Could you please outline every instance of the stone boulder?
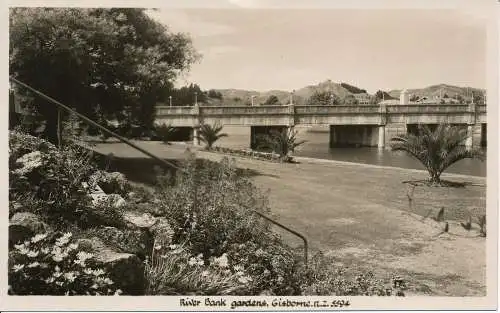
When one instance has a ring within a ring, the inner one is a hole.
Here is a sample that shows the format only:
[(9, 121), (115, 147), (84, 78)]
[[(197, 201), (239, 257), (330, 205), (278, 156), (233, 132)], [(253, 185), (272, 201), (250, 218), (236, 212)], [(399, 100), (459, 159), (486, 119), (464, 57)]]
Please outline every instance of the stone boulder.
[(141, 229), (120, 229), (113, 227), (105, 227), (94, 230), (95, 235), (100, 238), (113, 247), (125, 253), (132, 253), (138, 256), (141, 260), (145, 260), (146, 256), (151, 254), (153, 243), (153, 239), (149, 231), (145, 231)]
[(137, 255), (129, 253), (125, 253), (117, 251), (104, 244), (101, 239), (95, 237), (88, 239), (79, 239), (77, 242), (79, 247), (94, 254), (94, 258), (99, 266), (106, 270), (110, 277), (123, 292), (124, 295), (145, 295), (146, 281), (144, 270), (144, 265)]
[(27, 212), (20, 212), (15, 214), (10, 218), (9, 225), (9, 247), (13, 247), (16, 243), (22, 242), (31, 238), (36, 234), (45, 233), (51, 230), (51, 229), (46, 223), (42, 221), (41, 217), (35, 214)]

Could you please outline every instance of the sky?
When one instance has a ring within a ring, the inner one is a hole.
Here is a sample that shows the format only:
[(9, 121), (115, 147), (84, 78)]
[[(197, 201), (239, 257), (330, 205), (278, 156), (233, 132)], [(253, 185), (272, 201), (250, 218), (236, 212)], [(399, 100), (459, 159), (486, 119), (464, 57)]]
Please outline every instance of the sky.
[(177, 85), (181, 86), (191, 82), (199, 84), (202, 89), (226, 89), (231, 88), (263, 91), (272, 90), (293, 90), (328, 80), (350, 83), (373, 93), (378, 90), (419, 88), (441, 83), (482, 88), (486, 88), (487, 14), (480, 10), (473, 11), (461, 8), (447, 9), (327, 9), (323, 8), (291, 9), (283, 6), (272, 9), (262, 7), (264, 0), (230, 0), (227, 8), (163, 8), (151, 13), (154, 18), (168, 26), (171, 31), (188, 33), (192, 38), (194, 46), (202, 55), (201, 60), (192, 66), (190, 72), (179, 79)]

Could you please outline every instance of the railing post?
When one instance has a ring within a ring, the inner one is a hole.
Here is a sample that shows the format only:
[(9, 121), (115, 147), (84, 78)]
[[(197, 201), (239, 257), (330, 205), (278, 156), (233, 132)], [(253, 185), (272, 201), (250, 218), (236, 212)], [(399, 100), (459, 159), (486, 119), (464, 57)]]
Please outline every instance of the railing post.
[(62, 113), (60, 108), (58, 106), (57, 113), (57, 133), (58, 147), (62, 147)]

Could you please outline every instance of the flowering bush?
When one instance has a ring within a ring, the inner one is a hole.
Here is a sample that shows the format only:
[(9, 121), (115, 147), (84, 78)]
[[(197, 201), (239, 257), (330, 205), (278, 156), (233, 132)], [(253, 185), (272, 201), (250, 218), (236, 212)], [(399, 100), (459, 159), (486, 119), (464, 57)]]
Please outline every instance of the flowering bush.
[(175, 245), (164, 247), (155, 244), (152, 256), (146, 262), (146, 275), (148, 283), (147, 294), (152, 295), (242, 295), (247, 294), (246, 286), (251, 278), (241, 270), (234, 273), (230, 270), (225, 256), (218, 258), (211, 258), (209, 262), (204, 261), (203, 255), (193, 256), (188, 250), (181, 246)]
[(112, 280), (107, 276), (105, 271), (95, 266), (92, 254), (79, 250), (78, 244), (71, 241), (71, 233), (66, 233), (61, 236), (51, 233), (35, 235), (31, 240), (15, 246), (14, 250), (9, 253), (9, 294), (14, 295), (103, 295), (120, 294), (121, 290), (117, 288)]
[(232, 266), (242, 266), (252, 278), (252, 282), (249, 285), (250, 294), (258, 295), (263, 292), (278, 295), (299, 295), (301, 291), (301, 278), (299, 273), (302, 270), (300, 260), (298, 255), (277, 238), (270, 238), (266, 241), (262, 242), (256, 242), (250, 241), (243, 244), (233, 244), (228, 251), (229, 260)]
[(248, 179), (238, 175), (233, 164), (226, 159), (220, 163), (210, 164), (196, 164), (194, 159), (189, 159), (183, 172), (178, 175), (174, 186), (161, 186), (158, 193), (161, 201), (158, 205), (158, 213), (168, 219), (175, 232), (173, 239), (175, 243), (184, 242), (188, 245), (193, 254), (203, 254), (207, 259), (213, 256), (221, 256), (234, 243), (243, 243), (255, 238), (262, 237), (264, 241), (269, 229), (268, 225), (250, 210), (254, 209), (263, 212), (269, 211), (266, 200), (258, 191)]

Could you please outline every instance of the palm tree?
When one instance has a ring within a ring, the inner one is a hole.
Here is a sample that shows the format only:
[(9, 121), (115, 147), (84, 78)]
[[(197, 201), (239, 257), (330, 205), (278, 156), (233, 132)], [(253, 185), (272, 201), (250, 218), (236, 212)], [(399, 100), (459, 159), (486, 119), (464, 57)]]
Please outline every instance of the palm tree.
[(155, 131), (156, 135), (163, 143), (168, 144), (172, 138), (172, 135), (175, 133), (176, 129), (170, 125), (162, 124), (158, 126), (157, 125)]
[(467, 130), (456, 126), (441, 124), (433, 131), (427, 126), (418, 125), (418, 131), (416, 135), (411, 133), (399, 135), (391, 139), (391, 147), (393, 151), (404, 151), (422, 163), (429, 173), (430, 177), (429, 181), (433, 184), (442, 184), (440, 177), (443, 172), (451, 165), (461, 160), (468, 158), (478, 158), (484, 161), (484, 155), (479, 149), (467, 149), (464, 144), (468, 137)]
[(225, 133), (219, 133), (222, 131), (223, 127), (217, 123), (218, 124), (216, 124), (212, 126), (207, 124), (203, 124), (201, 125), (199, 130), (198, 139), (206, 144), (206, 148), (207, 150), (211, 150), (214, 143), (218, 140), (223, 137), (227, 137), (229, 135)]
[(279, 154), (281, 161), (291, 161), (290, 152), (294, 152), (295, 148), (296, 148), (306, 142), (306, 140), (297, 141), (296, 136), (298, 132), (292, 129), (285, 130), (279, 131), (271, 131), (270, 134), (263, 134), (258, 136), (260, 143), (258, 148), (270, 149), (275, 152)]

